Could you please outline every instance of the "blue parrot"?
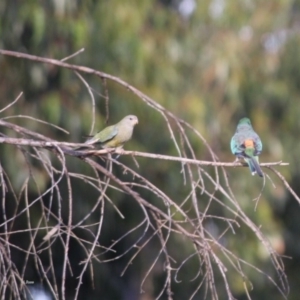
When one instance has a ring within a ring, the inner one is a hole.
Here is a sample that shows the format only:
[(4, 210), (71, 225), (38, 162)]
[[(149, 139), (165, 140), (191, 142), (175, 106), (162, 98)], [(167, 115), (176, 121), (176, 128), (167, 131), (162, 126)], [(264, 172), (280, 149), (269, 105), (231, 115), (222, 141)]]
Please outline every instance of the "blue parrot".
[(262, 150), (262, 143), (260, 138), (257, 133), (253, 130), (251, 122), (249, 118), (242, 118), (239, 122), (235, 133), (232, 138), (230, 143), (231, 151), (238, 159), (244, 159), (247, 163), (250, 169), (252, 175), (258, 174), (261, 177), (263, 177), (263, 173), (260, 167), (259, 162), (258, 156)]

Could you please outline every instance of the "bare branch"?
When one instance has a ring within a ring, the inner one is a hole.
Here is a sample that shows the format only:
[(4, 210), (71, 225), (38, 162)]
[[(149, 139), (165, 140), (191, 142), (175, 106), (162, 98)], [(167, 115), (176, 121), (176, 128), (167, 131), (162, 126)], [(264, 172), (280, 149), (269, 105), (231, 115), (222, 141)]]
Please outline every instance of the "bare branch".
[[(176, 156), (119, 149), (96, 149), (83, 143), (60, 142), (39, 133), (0, 119), (0, 124), (5, 130), (0, 137), (0, 144), (10, 144), (20, 156), (26, 173), (17, 189), (2, 163), (0, 166), (1, 206), (2, 213), (0, 228), (0, 278), (4, 278), (0, 290), (0, 294), (11, 292), (12, 298), (25, 298), (28, 292), (24, 277), (31, 261), (40, 281), (47, 285), (54, 299), (68, 299), (67, 284), (68, 276), (77, 276), (74, 299), (78, 299), (87, 274), (90, 279), (90, 286), (94, 288), (96, 266), (127, 258), (120, 275), (126, 276), (129, 268), (141, 256), (151, 252), (151, 260), (147, 259), (142, 268), (141, 291), (147, 288), (147, 282), (158, 269), (165, 277), (155, 299), (168, 295), (168, 300), (173, 299), (174, 282), (188, 284), (180, 276), (189, 263), (195, 264), (194, 272), (189, 279), (194, 282), (194, 289), (186, 299), (198, 299), (201, 292), (204, 299), (220, 299), (226, 295), (228, 299), (234, 299), (232, 278), (240, 278), (243, 282), (242, 287), (247, 298), (251, 300), (251, 289), (255, 287), (248, 273), (249, 269), (266, 278), (285, 299), (289, 289), (282, 258), (275, 250), (262, 229), (245, 212), (226, 172), (227, 168), (246, 167), (239, 162), (221, 162), (201, 133), (192, 126), (134, 87), (117, 77), (86, 67), (63, 62), (80, 53), (82, 49), (62, 60), (57, 60), (4, 50), (0, 50), (0, 54), (7, 55), (53, 65), (74, 71), (87, 90), (91, 98), (92, 132), (94, 127), (96, 102), (93, 89), (81, 74), (92, 74), (101, 78), (105, 90), (104, 95), (106, 114), (108, 119), (109, 81), (113, 81), (125, 88), (146, 104), (146, 108), (156, 110), (170, 136)], [(159, 185), (150, 180), (143, 168), (137, 168), (140, 156), (150, 162), (162, 160), (181, 164), (178, 173), (180, 185), (178, 195), (172, 197), (165, 185), (170, 183)], [(269, 261), (273, 268), (273, 275), (248, 261), (227, 241), (236, 240), (244, 228), (269, 255)], [(113, 239), (104, 244), (102, 235), (110, 221), (106, 214), (110, 209), (115, 215), (115, 220), (126, 223), (130, 227)], [(289, 162), (260, 162), (260, 166), (270, 169), (300, 204), (300, 199), (281, 173), (273, 166), (288, 167)], [(76, 213), (77, 196), (74, 188), (79, 181), (82, 187), (93, 191), (95, 196), (88, 200), (88, 205), (82, 205), (86, 210)], [(66, 155), (71, 156), (87, 166), (92, 174), (83, 174), (72, 172)], [(189, 135), (193, 136), (208, 150), (209, 160), (200, 160)], [(273, 187), (274, 183), (266, 174), (258, 195), (249, 195), (250, 199), (256, 198), (255, 209), (260, 198), (264, 196), (266, 186)], [(65, 129), (30, 116), (17, 115), (3, 118), (25, 118), (54, 127), (67, 133)], [(12, 249), (25, 255), (20, 270), (14, 265)], [(123, 159), (113, 159), (114, 155), (131, 156), (136, 164), (132, 166), (122, 163)], [(71, 260), (71, 245), (77, 245), (83, 254), (76, 260)], [(123, 209), (120, 202), (135, 206), (134, 217)], [(56, 249), (60, 249), (61, 267), (57, 271), (54, 259)], [(172, 246), (177, 243), (181, 246), (182, 252), (175, 260)], [(23, 248), (15, 240), (21, 234), (29, 239)], [(0, 111), (5, 112), (19, 101), (21, 95)], [(218, 291), (219, 277), (222, 281), (222, 297)], [(127, 246), (120, 251), (115, 250), (123, 243)], [(18, 138), (6, 136), (12, 131)], [(47, 186), (41, 186), (40, 181), (47, 182)], [(86, 150), (76, 150), (81, 146), (85, 146)], [(15, 169), (20, 168), (12, 159)], [(14, 208), (8, 211), (8, 203)], [(41, 175), (46, 180), (39, 180)], [(33, 197), (29, 190), (34, 190)], [(279, 279), (274, 279), (276, 273)]]
[[(99, 156), (104, 155), (110, 153), (114, 153), (120, 155), (128, 155), (141, 157), (145, 157), (153, 159), (175, 161), (183, 163), (199, 165), (205, 166), (228, 167), (243, 167), (248, 166), (239, 162), (226, 162), (204, 161), (192, 159), (181, 157), (150, 153), (134, 151), (126, 151), (122, 149), (114, 149), (88, 150), (81, 150), (79, 151), (63, 148), (62, 149), (65, 153), (76, 157)], [(5, 137), (0, 137), (0, 143), (13, 144), (13, 145), (28, 146), (46, 148), (50, 148), (55, 149), (60, 146), (62, 147), (66, 146), (77, 147), (83, 146), (88, 147), (85, 143), (73, 143), (50, 141), (47, 137), (47, 141), (40, 141), (24, 139), (13, 138)], [(277, 166), (288, 166), (290, 163), (279, 161), (277, 162), (260, 163), (260, 166), (264, 167)], [(0, 124), (1, 126), (1, 119)]]

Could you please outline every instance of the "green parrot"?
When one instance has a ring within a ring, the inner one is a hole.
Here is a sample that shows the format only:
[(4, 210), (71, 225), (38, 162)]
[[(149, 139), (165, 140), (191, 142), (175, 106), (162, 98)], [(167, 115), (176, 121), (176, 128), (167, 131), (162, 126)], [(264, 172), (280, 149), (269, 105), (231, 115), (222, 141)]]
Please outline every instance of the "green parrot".
[(262, 143), (260, 138), (257, 133), (253, 130), (250, 119), (246, 118), (242, 118), (239, 122), (235, 133), (232, 138), (230, 143), (231, 151), (238, 159), (244, 159), (249, 166), (252, 175), (258, 174), (261, 177), (263, 177), (263, 173), (259, 165), (259, 161), (258, 156), (262, 150)]
[(122, 148), (125, 142), (127, 142), (132, 136), (133, 130), (135, 125), (138, 124), (138, 118), (134, 115), (128, 115), (121, 120), (117, 124), (109, 126), (105, 128), (94, 136), (86, 141), (85, 144), (90, 145), (99, 145), (103, 148)]

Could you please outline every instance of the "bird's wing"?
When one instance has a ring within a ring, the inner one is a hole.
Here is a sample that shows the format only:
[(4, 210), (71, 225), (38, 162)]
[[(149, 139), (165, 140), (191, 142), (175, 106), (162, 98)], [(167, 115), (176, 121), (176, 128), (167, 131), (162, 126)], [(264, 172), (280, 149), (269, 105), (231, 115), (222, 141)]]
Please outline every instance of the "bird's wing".
[(244, 134), (240, 132), (238, 133), (237, 133), (232, 137), (230, 147), (231, 145), (231, 150), (234, 155), (243, 153), (244, 149), (244, 148), (243, 144), (246, 138)]
[(261, 153), (263, 145), (262, 144), (261, 140), (257, 134), (255, 132), (255, 139), (254, 137), (255, 147), (256, 153), (259, 154)]
[(230, 145), (231, 151), (234, 155), (237, 151), (237, 150), (236, 135), (234, 135), (231, 139)]
[(113, 125), (105, 128), (94, 136), (93, 138), (87, 141), (86, 142), (86, 143), (91, 144), (99, 143), (101, 144), (106, 142), (112, 139), (116, 136), (118, 132), (118, 128), (114, 125)]

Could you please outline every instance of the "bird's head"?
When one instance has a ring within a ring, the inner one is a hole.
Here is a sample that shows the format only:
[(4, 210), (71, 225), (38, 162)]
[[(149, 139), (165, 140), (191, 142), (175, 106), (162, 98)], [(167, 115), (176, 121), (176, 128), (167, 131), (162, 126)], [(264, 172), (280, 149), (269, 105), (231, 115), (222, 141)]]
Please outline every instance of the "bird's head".
[(237, 127), (239, 128), (241, 126), (246, 126), (244, 125), (248, 126), (247, 125), (252, 127), (252, 126), (251, 122), (249, 118), (242, 118), (238, 123)]
[(127, 124), (131, 124), (132, 126), (136, 126), (134, 125), (138, 124), (138, 120), (137, 116), (133, 115), (129, 115), (125, 117), (124, 117), (121, 122), (123, 123), (123, 122)]

